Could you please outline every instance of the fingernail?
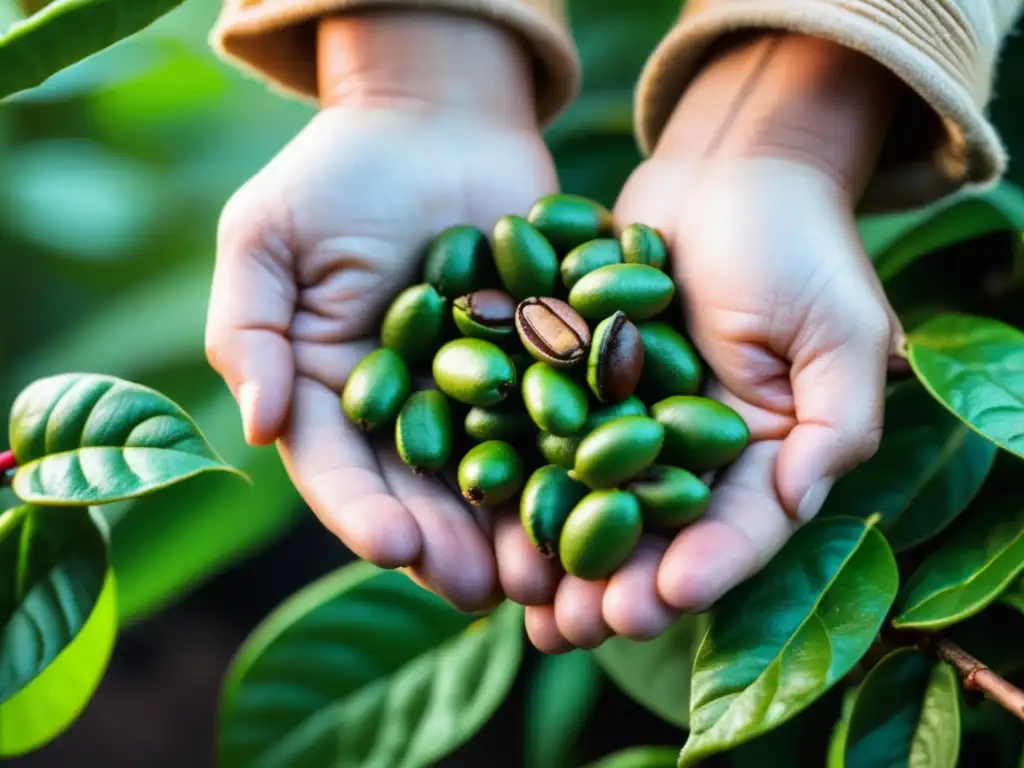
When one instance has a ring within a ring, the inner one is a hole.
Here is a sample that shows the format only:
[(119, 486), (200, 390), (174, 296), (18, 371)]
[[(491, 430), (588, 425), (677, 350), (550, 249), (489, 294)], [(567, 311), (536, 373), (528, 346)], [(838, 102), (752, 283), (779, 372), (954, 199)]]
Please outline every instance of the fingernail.
[(258, 391), (256, 383), (250, 381), (242, 384), (239, 390), (238, 397), (239, 406), (242, 418), (244, 435), (247, 442), (251, 445), (255, 424)]
[(834, 479), (830, 477), (824, 477), (813, 483), (799, 504), (796, 515), (797, 519), (801, 522), (806, 522), (816, 516), (822, 507), (834, 483)]

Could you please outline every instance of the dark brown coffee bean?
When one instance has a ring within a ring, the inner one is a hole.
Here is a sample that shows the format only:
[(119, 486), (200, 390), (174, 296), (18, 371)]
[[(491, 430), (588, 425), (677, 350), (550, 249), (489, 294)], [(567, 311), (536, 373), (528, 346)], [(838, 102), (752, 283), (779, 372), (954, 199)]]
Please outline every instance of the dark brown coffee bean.
[(515, 313), (515, 324), (524, 347), (536, 359), (558, 368), (570, 368), (586, 358), (591, 338), (589, 327), (584, 319), (565, 302), (552, 298), (528, 298), (520, 303)]
[(603, 403), (618, 403), (632, 395), (637, 388), (643, 368), (645, 354), (642, 340), (636, 327), (623, 312), (619, 311), (604, 320), (595, 328), (593, 342), (588, 361), (587, 372), (587, 381), (594, 395)]

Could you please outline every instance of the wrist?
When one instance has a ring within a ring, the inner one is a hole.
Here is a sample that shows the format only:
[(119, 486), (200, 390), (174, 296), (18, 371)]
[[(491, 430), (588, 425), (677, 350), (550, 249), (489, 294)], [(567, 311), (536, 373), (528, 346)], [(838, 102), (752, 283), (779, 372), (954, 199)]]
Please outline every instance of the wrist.
[(485, 20), (443, 12), (404, 10), (327, 16), (319, 22), (317, 58), (321, 107), (391, 108), (444, 113), (496, 121), (507, 127), (536, 127), (532, 72), (529, 54), (513, 34)]
[(846, 193), (858, 198), (872, 173), (903, 87), (895, 76), (869, 57), (830, 41), (784, 32), (768, 32), (724, 41), (678, 103), (659, 143), (655, 154), (709, 157), (771, 157), (807, 165), (830, 176)]

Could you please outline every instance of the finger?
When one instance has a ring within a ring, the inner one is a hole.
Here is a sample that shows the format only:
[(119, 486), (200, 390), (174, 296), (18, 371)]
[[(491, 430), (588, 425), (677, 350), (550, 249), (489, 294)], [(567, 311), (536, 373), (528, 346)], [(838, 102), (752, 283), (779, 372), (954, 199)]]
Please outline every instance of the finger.
[(297, 489), (324, 525), (359, 557), (386, 569), (414, 564), (420, 556), (422, 543), (419, 527), (413, 515), (391, 493), (381, 474), (380, 466), (364, 436), (344, 417), (338, 396), (325, 386), (303, 377), (296, 381), (288, 428), (278, 443), (283, 462)]
[(669, 546), (658, 569), (657, 580), (658, 593), (666, 604), (683, 613), (696, 613), (706, 610), (728, 591), (760, 570), (800, 526), (785, 513), (776, 494), (774, 478), (775, 467), (782, 443), (778, 441), (767, 441), (751, 445), (716, 485), (708, 511), (697, 521), (679, 533)]
[(253, 445), (266, 445), (278, 438), (285, 428), (294, 378), (294, 366), (288, 333), (296, 298), (296, 290), (291, 271), (291, 256), (278, 237), (268, 234), (266, 227), (253, 226), (249, 212), (235, 213), (239, 208), (230, 204), (222, 216), (206, 328), (206, 350), (209, 363), (223, 378), (239, 404), (246, 441)]
[(602, 602), (606, 587), (606, 582), (594, 582), (567, 575), (561, 580), (556, 593), (554, 607), (556, 621), (560, 634), (577, 648), (590, 649), (597, 648), (613, 634), (603, 617)]
[(821, 350), (813, 348), (794, 356), (793, 385), (798, 424), (785, 440), (779, 458), (776, 479), (779, 494), (787, 513), (804, 522), (817, 515), (836, 479), (876, 453), (881, 436), (888, 362), (891, 340), (888, 319), (880, 310), (876, 316), (866, 316), (863, 311), (854, 321), (857, 326), (839, 343)]
[(420, 556), (411, 568), (421, 582), (461, 611), (476, 612), (497, 605), (502, 598), (494, 593), (497, 582), (493, 552), (484, 533), (465, 504), (437, 478), (416, 475), (402, 462), (394, 447), (392, 434), (383, 434), (375, 442), (384, 479), (394, 496), (412, 515), (418, 525), (422, 542)]
[(574, 649), (572, 644), (559, 632), (553, 606), (549, 605), (526, 607), (524, 621), (527, 635), (533, 645), (540, 651), (547, 654), (562, 654)]
[(606, 623), (616, 634), (640, 641), (653, 639), (668, 629), (677, 616), (676, 612), (662, 601), (657, 591), (657, 572), (668, 543), (659, 537), (645, 536), (641, 540), (628, 561), (609, 580), (602, 602), (602, 611)]
[(500, 583), (504, 594), (513, 601), (525, 606), (533, 606), (552, 603), (561, 573), (557, 559), (547, 559), (537, 551), (524, 530), (514, 506), (506, 506), (494, 513), (494, 549)]

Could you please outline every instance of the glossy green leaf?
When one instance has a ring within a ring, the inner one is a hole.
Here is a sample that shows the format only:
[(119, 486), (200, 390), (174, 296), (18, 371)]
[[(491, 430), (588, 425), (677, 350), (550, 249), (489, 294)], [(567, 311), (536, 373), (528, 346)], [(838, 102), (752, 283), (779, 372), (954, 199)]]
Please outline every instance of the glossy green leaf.
[(918, 377), (935, 397), (960, 419), (1000, 447), (1024, 457), (1024, 332), (993, 319), (953, 313), (938, 316), (913, 331), (909, 336), (909, 361)]
[(995, 459), (996, 447), (948, 413), (918, 382), (911, 380), (897, 385), (887, 398), (882, 442), (875, 456), (842, 478), (832, 490), (821, 515), (845, 515), (867, 518), (876, 513), (882, 515), (878, 525), (895, 551), (901, 552), (927, 540), (946, 528), (964, 510), (983, 484)]
[(691, 697), (690, 734), (679, 760), (682, 768), (750, 740), (782, 724), (806, 708), (849, 672), (871, 645), (895, 597), (899, 582), (894, 555), (880, 532), (868, 521), (839, 517), (815, 519), (800, 530), (758, 575), (734, 589), (711, 612), (710, 626), (695, 659)]
[(844, 692), (840, 717), (836, 722), (831, 733), (826, 761), (826, 768), (843, 768), (847, 736), (856, 698), (860, 688), (859, 685), (850, 688)]
[(679, 750), (671, 747), (649, 746), (638, 746), (616, 752), (586, 766), (586, 768), (675, 768), (679, 754)]
[(12, 698), (0, 705), (0, 757), (13, 757), (35, 750), (54, 739), (76, 720), (96, 690), (106, 669), (115, 643), (117, 628), (116, 585), (114, 576), (111, 570), (107, 575), (100, 596), (84, 626), (74, 639), (36, 679)]
[(221, 766), (282, 766), (303, 765), (416, 767), (430, 765), (475, 734), (504, 700), (518, 671), (522, 652), (522, 609), (508, 602), (482, 621), (460, 613), (401, 574), (356, 563), (318, 581), (290, 598), (259, 626), (242, 647), (227, 676), (221, 706), (219, 753)]
[(691, 676), (695, 655), (708, 626), (707, 614), (682, 616), (665, 632), (656, 639), (642, 642), (617, 636), (607, 641), (594, 652), (596, 659), (607, 674), (623, 692), (656, 715), (672, 724), (687, 728), (689, 721)]
[(868, 672), (854, 700), (844, 741), (843, 768), (877, 768), (881, 766), (913, 766), (917, 768), (955, 768), (960, 747), (960, 681), (951, 666), (933, 659), (913, 649), (903, 648), (890, 653)]
[(579, 650), (564, 654), (541, 657), (530, 685), (525, 712), (526, 722), (525, 750), (526, 764), (532, 768), (562, 768), (576, 763), (572, 758), (577, 742), (596, 703), (600, 692), (601, 672), (591, 653)]
[(906, 212), (864, 218), (859, 223), (862, 239), (882, 281), (887, 281), (918, 259), (947, 246), (998, 231), (1024, 232), (1024, 193), (1010, 182), (1003, 182), (993, 188), (980, 191), (965, 191), (949, 197), (935, 204)]
[(59, 71), (139, 31), (180, 4), (183, 0), (62, 0), (49, 5), (27, 19), (12, 26), (0, 38), (0, 98), (37, 86)]
[(109, 376), (93, 374), (65, 374), (37, 380), (21, 392), (11, 410), (10, 443), (19, 464), (12, 488), (22, 500), (43, 505), (82, 505), (106, 503), (144, 495), (207, 471), (235, 471), (213, 450), (194, 421), (182, 409), (157, 391)]
[(1024, 569), (1024, 500), (1013, 500), (993, 504), (974, 513), (952, 539), (928, 557), (918, 568), (902, 590), (893, 624), (897, 628), (937, 630), (968, 618), (995, 601)]
[(91, 508), (46, 508), (24, 505), (0, 514), (0, 704), (14, 696), (46, 669), (82, 630), (100, 595), (108, 568), (106, 522)]
[(1024, 578), (1018, 578), (1002, 593), (1001, 600), (1006, 604), (1016, 609), (1024, 615)]

